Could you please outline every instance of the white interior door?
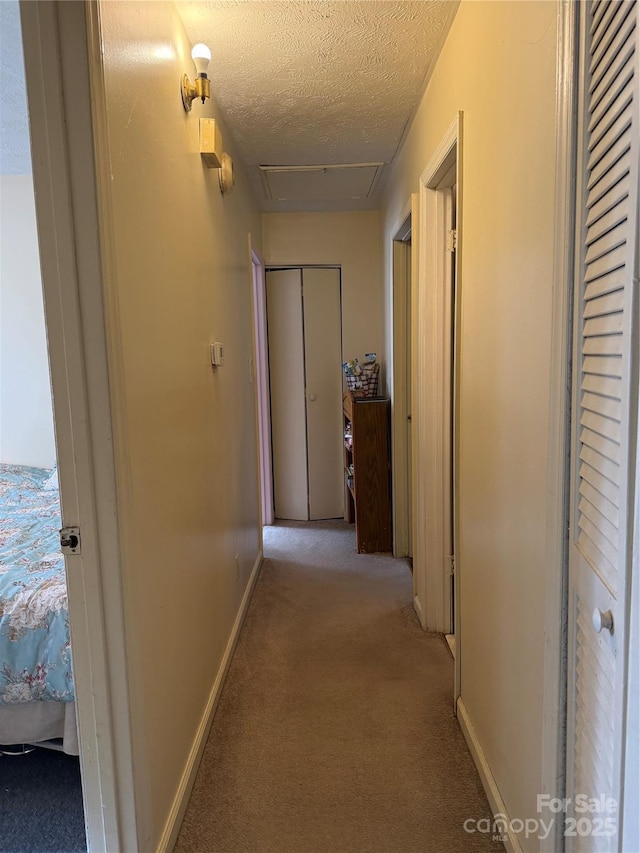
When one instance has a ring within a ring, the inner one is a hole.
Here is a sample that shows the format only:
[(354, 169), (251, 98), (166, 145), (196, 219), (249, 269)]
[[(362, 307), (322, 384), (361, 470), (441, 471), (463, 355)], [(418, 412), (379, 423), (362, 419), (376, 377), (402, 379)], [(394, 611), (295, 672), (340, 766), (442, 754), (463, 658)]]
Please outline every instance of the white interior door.
[(268, 271), (266, 275), (272, 439), (272, 448), (275, 516), (283, 519), (308, 520), (308, 489), (303, 320), (301, 269)]
[(131, 732), (131, 709), (136, 707), (135, 684), (127, 676), (133, 650), (127, 648), (124, 634), (113, 437), (105, 319), (103, 261), (113, 247), (96, 239), (108, 219), (107, 158), (99, 156), (105, 134), (92, 134), (96, 125), (104, 127), (104, 107), (100, 86), (100, 31), (97, 4), (72, 3), (56, 4), (22, 2), (20, 8), (31, 136), (38, 239), (32, 250), (40, 253), (54, 409), (63, 524), (81, 528), (81, 552), (64, 558), (66, 563), (87, 842), (88, 852), (138, 849), (138, 839), (148, 837), (143, 815), (147, 812), (146, 788), (134, 778), (134, 759), (144, 763), (144, 745), (134, 743)]
[(310, 519), (342, 518), (344, 511), (344, 492), (342, 418), (341, 323), (340, 273), (338, 269), (320, 268), (303, 269), (303, 306), (305, 353), (308, 462), (309, 514)]
[(342, 517), (344, 512), (344, 493), (342, 444), (341, 301), (339, 269), (327, 268), (269, 270), (266, 276), (274, 495), (275, 516), (282, 519), (307, 520)]
[[(625, 685), (627, 670), (626, 609), (629, 569), (633, 478), (629, 477), (631, 450), (637, 439), (637, 425), (631, 405), (637, 391), (637, 333), (632, 320), (637, 288), (638, 216), (638, 91), (637, 4), (600, 1), (581, 5), (580, 114), (578, 136), (576, 285), (575, 289), (572, 492), (570, 550), (569, 554), (567, 796), (569, 803), (565, 832), (567, 851), (620, 851), (619, 822), (622, 803)], [(594, 812), (581, 811), (580, 794), (600, 804)], [(606, 800), (616, 803), (607, 809)]]

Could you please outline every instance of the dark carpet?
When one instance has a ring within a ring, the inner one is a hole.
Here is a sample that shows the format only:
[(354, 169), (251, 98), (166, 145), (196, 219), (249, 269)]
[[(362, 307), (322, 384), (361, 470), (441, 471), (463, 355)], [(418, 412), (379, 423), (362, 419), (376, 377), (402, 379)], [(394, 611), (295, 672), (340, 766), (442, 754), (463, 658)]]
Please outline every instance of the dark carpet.
[(26, 755), (12, 756), (0, 755), (0, 853), (84, 853), (86, 849), (81, 783), (78, 758), (59, 752), (39, 748)]

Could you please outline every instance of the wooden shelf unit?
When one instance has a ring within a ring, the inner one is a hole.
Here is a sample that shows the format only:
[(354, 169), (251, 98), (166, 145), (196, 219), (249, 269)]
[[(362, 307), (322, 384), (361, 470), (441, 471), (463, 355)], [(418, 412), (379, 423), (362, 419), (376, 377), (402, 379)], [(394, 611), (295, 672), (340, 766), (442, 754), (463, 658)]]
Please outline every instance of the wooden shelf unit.
[[(346, 438), (344, 452), (346, 521), (356, 524), (357, 553), (388, 552), (392, 550), (391, 500), (390, 478), (390, 400), (383, 397), (354, 397), (348, 390), (343, 397), (343, 414), (345, 435), (349, 427), (352, 437), (350, 450)], [(348, 481), (348, 470), (353, 464), (353, 486)]]

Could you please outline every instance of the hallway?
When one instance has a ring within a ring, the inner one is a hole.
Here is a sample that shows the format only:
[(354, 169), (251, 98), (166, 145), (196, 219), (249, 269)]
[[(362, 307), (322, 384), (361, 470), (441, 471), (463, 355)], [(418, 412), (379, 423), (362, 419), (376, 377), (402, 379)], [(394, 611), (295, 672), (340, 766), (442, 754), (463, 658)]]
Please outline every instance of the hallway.
[(305, 523), (286, 522), (265, 530), (265, 560), (231, 666), (178, 840), (175, 853), (379, 853), (458, 853), (504, 849), (487, 834), (464, 832), (464, 821), (491, 817), (488, 803), (453, 711), (453, 662), (442, 636), (422, 633), (413, 610), (411, 575), (404, 560), (355, 554), (353, 528), (339, 521)]

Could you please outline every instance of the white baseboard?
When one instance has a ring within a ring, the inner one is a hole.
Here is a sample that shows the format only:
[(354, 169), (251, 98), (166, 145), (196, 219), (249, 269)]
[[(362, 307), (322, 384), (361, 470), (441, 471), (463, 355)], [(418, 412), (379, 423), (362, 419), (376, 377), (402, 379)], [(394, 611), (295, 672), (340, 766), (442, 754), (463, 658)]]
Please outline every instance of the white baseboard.
[(455, 661), (456, 655), (456, 638), (454, 634), (445, 634), (445, 639), (451, 654)]
[(523, 853), (518, 837), (511, 829), (511, 822), (501, 795), (465, 706), (463, 700), (459, 698), (457, 704), (457, 715), (463, 733), (477, 769), (491, 808), (493, 815), (502, 815), (508, 828), (507, 839), (504, 843), (505, 849), (510, 853)]
[(414, 609), (418, 617), (421, 626), (423, 630), (426, 630), (426, 624), (425, 622), (421, 604), (417, 596), (414, 596), (413, 603)]
[(261, 567), (263, 560), (263, 553), (261, 549), (257, 556), (221, 662), (203, 715), (199, 726), (172, 806), (157, 848), (156, 853), (171, 853), (175, 845), (180, 828), (215, 714), (227, 673)]

